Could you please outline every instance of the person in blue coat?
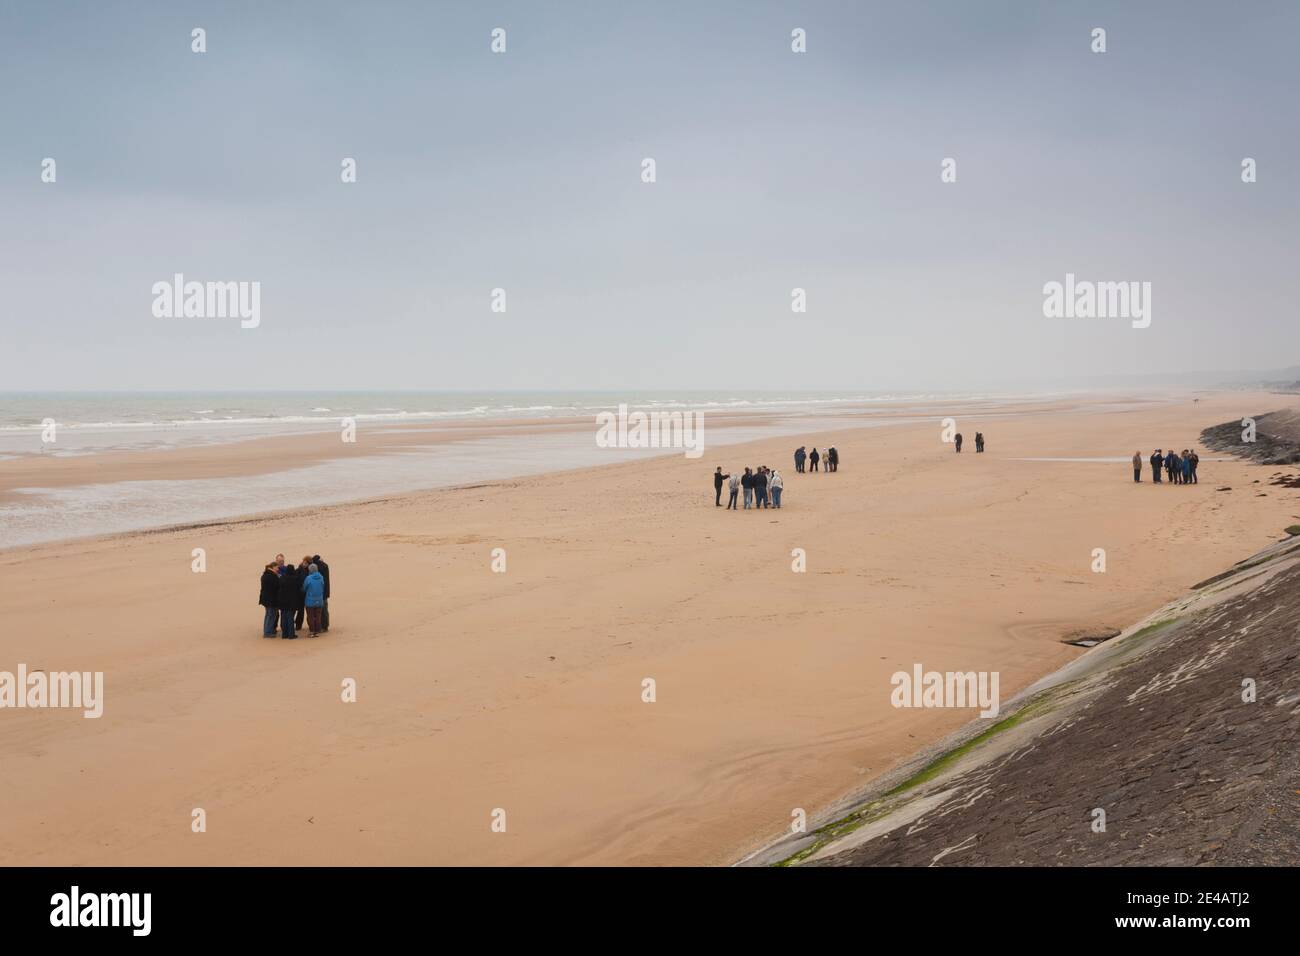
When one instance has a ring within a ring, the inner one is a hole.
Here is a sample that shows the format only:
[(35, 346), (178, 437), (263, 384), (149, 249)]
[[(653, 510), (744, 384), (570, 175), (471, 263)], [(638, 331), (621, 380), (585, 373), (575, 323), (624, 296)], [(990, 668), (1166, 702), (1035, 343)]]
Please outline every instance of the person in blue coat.
[(316, 637), (321, 628), (321, 612), (324, 602), (325, 581), (319, 570), (318, 565), (311, 563), (308, 568), (308, 573), (302, 584), (309, 637)]

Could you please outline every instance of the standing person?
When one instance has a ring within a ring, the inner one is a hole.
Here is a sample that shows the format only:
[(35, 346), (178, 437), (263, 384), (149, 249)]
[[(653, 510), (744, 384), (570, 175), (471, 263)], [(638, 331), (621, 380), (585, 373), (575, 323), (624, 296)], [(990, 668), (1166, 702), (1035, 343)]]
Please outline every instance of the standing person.
[(1192, 484), (1192, 476), (1191, 453), (1188, 449), (1184, 449), (1181, 460), (1182, 466), (1182, 484)]
[(976, 453), (983, 453), (984, 449), (984, 438), (981, 432), (977, 432), (975, 437), (976, 449)]
[(328, 564), (322, 560), (319, 555), (314, 555), (311, 560), (318, 568), (324, 580), (324, 600), (321, 613), (321, 631), (326, 633), (329, 629), (329, 608), (328, 604), (331, 592), (330, 573)]
[(1134, 482), (1140, 484), (1142, 465), (1143, 460), (1140, 451), (1135, 451), (1132, 461)]
[(818, 465), (821, 457), (814, 446), (809, 456), (810, 470), (812, 472), (818, 472)]
[(321, 627), (321, 611), (324, 601), (324, 578), (319, 572), (318, 566), (313, 563), (308, 565), (308, 572), (301, 585), (308, 629), (310, 638), (315, 638)]
[(781, 509), (781, 499), (783, 488), (783, 480), (778, 471), (773, 470), (770, 481), (770, 485), (773, 503), (773, 507), (777, 509)]
[(1171, 450), (1165, 455), (1164, 463), (1167, 481), (1172, 484), (1174, 480), (1173, 477), (1173, 465), (1175, 457), (1175, 453)]
[(275, 562), (271, 562), (266, 565), (261, 576), (260, 584), (259, 605), (264, 608), (264, 638), (275, 638), (279, 614), (278, 591), (279, 578)]
[(737, 510), (737, 498), (741, 483), (741, 478), (737, 473), (730, 476), (728, 484), (729, 490), (729, 502), (727, 506), (727, 510)]
[(800, 446), (794, 453), (794, 457), (796, 473), (804, 473), (804, 464), (807, 456), (804, 446)]
[(832, 446), (828, 449), (826, 457), (827, 470), (833, 472), (837, 471), (838, 461), (838, 453), (836, 447)]
[(754, 479), (750, 467), (746, 466), (741, 481), (743, 492), (743, 508), (747, 510), (751, 507), (754, 485)]
[(282, 569), (279, 577), (278, 590), (278, 602), (281, 618), (281, 639), (296, 639), (294, 617), (298, 607), (301, 596), (299, 580), (294, 566), (285, 565)]
[(1198, 484), (1197, 470), (1199, 463), (1199, 456), (1194, 449), (1190, 452), (1191, 480), (1193, 484)]
[(1152, 479), (1153, 483), (1161, 483), (1161, 467), (1163, 460), (1163, 454), (1161, 449), (1157, 449), (1153, 453), (1150, 459), (1152, 471)]
[(955, 441), (956, 453), (960, 453), (961, 451), (963, 441), (963, 437), (960, 432), (955, 435)]
[(310, 556), (304, 555), (296, 571), (297, 578), (300, 586), (295, 616), (295, 631), (301, 630), (304, 626), (306, 606), (304, 597), (301, 591), (301, 583), (309, 573), (308, 568), (310, 564)]
[(754, 477), (755, 509), (764, 508), (768, 507), (767, 492), (768, 480), (766, 467), (761, 465)]
[(723, 474), (720, 466), (718, 466), (713, 477), (715, 492), (715, 506), (722, 506), (720, 501), (724, 480), (731, 476), (728, 474)]
[(282, 553), (277, 555), (275, 561), (276, 571), (277, 575), (281, 574), (285, 565), (285, 559)]

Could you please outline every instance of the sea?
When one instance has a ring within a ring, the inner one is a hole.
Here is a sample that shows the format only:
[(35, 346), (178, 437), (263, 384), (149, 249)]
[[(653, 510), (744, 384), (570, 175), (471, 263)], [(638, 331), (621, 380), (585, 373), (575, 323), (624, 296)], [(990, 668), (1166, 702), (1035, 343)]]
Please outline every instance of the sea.
[[(596, 416), (624, 405), (647, 412), (699, 412), (707, 428), (705, 468), (715, 447), (779, 435), (897, 423), (899, 411), (918, 420), (947, 414), (958, 402), (967, 409), (985, 402), (1003, 405), (1047, 396), (878, 392), (679, 391), (675, 392), (515, 391), (376, 391), (0, 392), (0, 477), (6, 460), (84, 456), (229, 443), (270, 436), (339, 430), (346, 419), (354, 421), (359, 434), (413, 424), (590, 418), (594, 429), (557, 429), (528, 434), (507, 432), (371, 455), (359, 454), (304, 464), (288, 458), (275, 473), (234, 477), (91, 482), (75, 486), (44, 486), (38, 481), (0, 496), (0, 548), (198, 522), (605, 464), (652, 454), (683, 454), (672, 449), (599, 449), (593, 439)], [(891, 418), (873, 422), (872, 411), (887, 409)]]

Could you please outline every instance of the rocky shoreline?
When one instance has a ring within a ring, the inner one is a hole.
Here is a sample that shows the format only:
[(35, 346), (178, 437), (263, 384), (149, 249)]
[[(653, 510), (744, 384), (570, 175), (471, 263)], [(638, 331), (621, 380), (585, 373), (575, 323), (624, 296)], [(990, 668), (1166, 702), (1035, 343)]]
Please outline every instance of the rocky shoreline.
[(1229, 422), (1207, 428), (1201, 432), (1201, 442), (1210, 449), (1233, 454), (1262, 464), (1277, 465), (1300, 463), (1300, 416), (1289, 410), (1266, 413), (1254, 416), (1254, 441), (1247, 441), (1248, 429), (1241, 421)]

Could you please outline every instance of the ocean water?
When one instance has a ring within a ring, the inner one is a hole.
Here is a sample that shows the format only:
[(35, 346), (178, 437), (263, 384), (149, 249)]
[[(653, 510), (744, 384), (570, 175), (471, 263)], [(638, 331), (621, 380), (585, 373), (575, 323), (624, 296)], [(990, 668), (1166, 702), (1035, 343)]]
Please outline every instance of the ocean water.
[[(111, 449), (136, 449), (226, 442), (272, 434), (337, 429), (344, 418), (354, 418), (358, 424), (590, 417), (623, 404), (646, 410), (694, 410), (710, 413), (764, 411), (789, 413), (814, 412), (898, 402), (919, 403), (973, 400), (990, 396), (885, 393), (680, 391), (670, 392), (495, 391), (488, 392), (386, 391), (144, 392), (0, 392), (0, 456), (35, 453), (69, 456)], [(56, 422), (55, 443), (41, 443), (44, 421)]]
[(620, 403), (646, 408), (718, 410), (775, 409), (841, 405), (976, 399), (995, 396), (960, 394), (869, 392), (679, 391), (675, 392), (555, 391), (322, 391), (210, 392), (115, 391), (111, 392), (0, 392), (0, 431), (37, 429), (46, 417), (70, 426), (113, 428), (279, 423), (335, 423), (339, 417), (393, 421), (477, 418), (484, 419), (581, 416), (616, 407)]
[[(273, 434), (338, 429), (341, 419), (352, 416), (365, 431), (422, 422), (568, 418), (589, 418), (593, 428), (532, 434), (494, 435), (412, 447), (399, 452), (302, 464), (287, 459), (283, 469), (268, 475), (195, 479), (94, 482), (73, 487), (24, 487), (0, 501), (0, 548), (226, 518), (604, 464), (653, 455), (683, 454), (682, 450), (597, 448), (594, 438), (596, 414), (626, 403), (631, 409), (700, 411), (706, 416), (706, 452), (700, 463), (703, 489), (714, 463), (733, 468), (724, 446), (769, 437), (901, 423), (896, 416), (902, 402), (906, 421), (922, 421), (991, 396), (818, 393), (722, 393), (486, 392), (148, 393), (0, 394), (0, 458), (95, 455), (105, 452), (231, 442)], [(759, 418), (724, 425), (708, 416), (747, 411), (765, 413)], [(55, 443), (41, 444), (42, 420), (57, 422)], [(888, 403), (892, 417), (873, 421), (870, 412)]]

